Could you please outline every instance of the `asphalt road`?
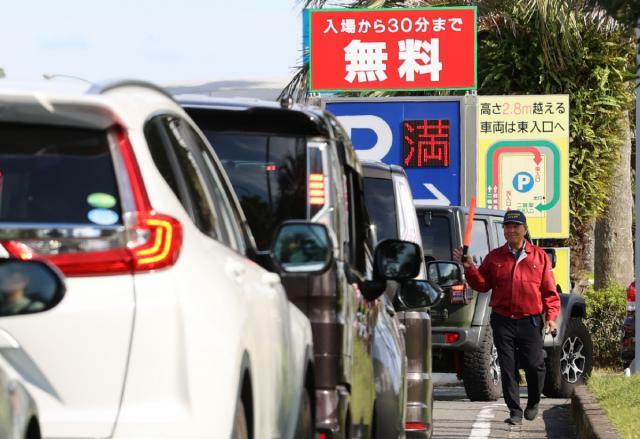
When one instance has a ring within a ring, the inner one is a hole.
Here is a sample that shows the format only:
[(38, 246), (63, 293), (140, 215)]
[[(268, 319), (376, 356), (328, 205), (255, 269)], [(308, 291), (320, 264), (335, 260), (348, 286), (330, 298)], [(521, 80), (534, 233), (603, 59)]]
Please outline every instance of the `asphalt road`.
[[(498, 438), (515, 438), (540, 439), (544, 438), (565, 439), (576, 439), (575, 426), (570, 414), (570, 399), (552, 399), (543, 397), (540, 406), (540, 412), (534, 421), (523, 420), (522, 426), (511, 426), (503, 422), (508, 416), (508, 410), (502, 399), (495, 402), (470, 402), (466, 395), (463, 387), (436, 387), (434, 391), (435, 402), (434, 407), (434, 438), (452, 439), (459, 438), (471, 439)], [(521, 405), (526, 406), (526, 388), (521, 386)]]

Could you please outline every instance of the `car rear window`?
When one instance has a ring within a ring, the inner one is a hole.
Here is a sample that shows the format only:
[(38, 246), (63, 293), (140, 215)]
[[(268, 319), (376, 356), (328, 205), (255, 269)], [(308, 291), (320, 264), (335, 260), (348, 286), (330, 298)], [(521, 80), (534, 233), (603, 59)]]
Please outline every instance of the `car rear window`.
[(452, 260), (451, 226), (449, 218), (445, 216), (437, 216), (433, 215), (429, 222), (425, 222), (424, 217), (420, 216), (420, 226), (423, 244), (423, 249), (425, 256), (432, 260)]
[(396, 205), (392, 180), (380, 178), (364, 178), (364, 196), (371, 223), (375, 226), (377, 234), (378, 241), (389, 239), (398, 239), (398, 230), (396, 210)]
[(44, 125), (0, 123), (0, 222), (11, 223), (52, 223), (108, 225), (121, 224), (121, 212), (114, 170), (106, 131)]
[(285, 220), (306, 218), (307, 198), (307, 179), (306, 138), (264, 134), (222, 133), (204, 130), (205, 134), (218, 156), (230, 179), (254, 236), (258, 249), (262, 251), (268, 250), (276, 227)]

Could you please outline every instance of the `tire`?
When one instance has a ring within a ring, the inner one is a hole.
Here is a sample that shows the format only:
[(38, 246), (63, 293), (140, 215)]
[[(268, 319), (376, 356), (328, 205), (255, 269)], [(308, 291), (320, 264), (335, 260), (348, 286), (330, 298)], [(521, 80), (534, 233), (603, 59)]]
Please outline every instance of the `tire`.
[(234, 423), (232, 439), (249, 439), (249, 432), (247, 420), (246, 413), (243, 402), (239, 399), (237, 402), (234, 420)]
[(305, 388), (303, 392), (299, 416), (297, 425), (295, 439), (314, 439), (314, 426), (312, 409), (311, 398), (309, 394), (309, 390)]
[(497, 358), (497, 351), (493, 343), (493, 338), (491, 326), (486, 326), (483, 337), (477, 349), (464, 352), (463, 363), (462, 377), (466, 393), (471, 401), (496, 401), (501, 395), (501, 384), (500, 369)]
[(591, 372), (593, 364), (593, 350), (591, 336), (583, 321), (575, 318), (570, 318), (560, 348), (547, 351), (547, 356), (545, 360), (546, 372), (543, 393), (546, 397), (559, 398), (570, 398), (574, 388), (578, 385), (584, 384)]

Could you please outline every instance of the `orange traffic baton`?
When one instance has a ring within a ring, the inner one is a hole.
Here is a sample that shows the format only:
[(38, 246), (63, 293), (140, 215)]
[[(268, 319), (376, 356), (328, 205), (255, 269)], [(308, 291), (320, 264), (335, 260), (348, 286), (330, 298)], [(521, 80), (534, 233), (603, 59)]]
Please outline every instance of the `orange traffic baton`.
[(463, 247), (462, 258), (464, 262), (468, 254), (468, 250), (471, 239), (473, 223), (475, 214), (476, 200), (475, 196), (471, 198), (469, 214), (467, 220), (466, 224), (466, 228), (463, 243)]

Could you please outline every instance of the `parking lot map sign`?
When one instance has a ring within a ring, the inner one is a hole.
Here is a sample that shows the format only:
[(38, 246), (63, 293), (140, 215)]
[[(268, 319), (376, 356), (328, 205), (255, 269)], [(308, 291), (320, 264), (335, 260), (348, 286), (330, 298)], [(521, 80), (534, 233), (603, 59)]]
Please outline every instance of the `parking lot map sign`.
[(478, 96), (477, 114), (478, 164), (478, 206), (504, 210), (513, 209), (522, 210), (527, 216), (530, 233), (533, 238), (566, 238), (569, 234), (569, 99), (567, 95), (525, 96)]
[(325, 99), (326, 108), (336, 116), (346, 130), (360, 159), (378, 161), (403, 167), (408, 177), (414, 199), (422, 205), (458, 205), (461, 198), (460, 178), (461, 166), (461, 103), (459, 99), (429, 101), (384, 99), (374, 100), (349, 98), (341, 99)]
[(476, 27), (476, 6), (470, 7), (454, 7), (397, 9), (307, 9), (304, 22), (309, 24), (310, 48), (310, 76), (309, 87), (311, 92), (330, 92), (350, 90), (418, 90), (441, 89), (476, 89), (476, 62), (477, 54)]

